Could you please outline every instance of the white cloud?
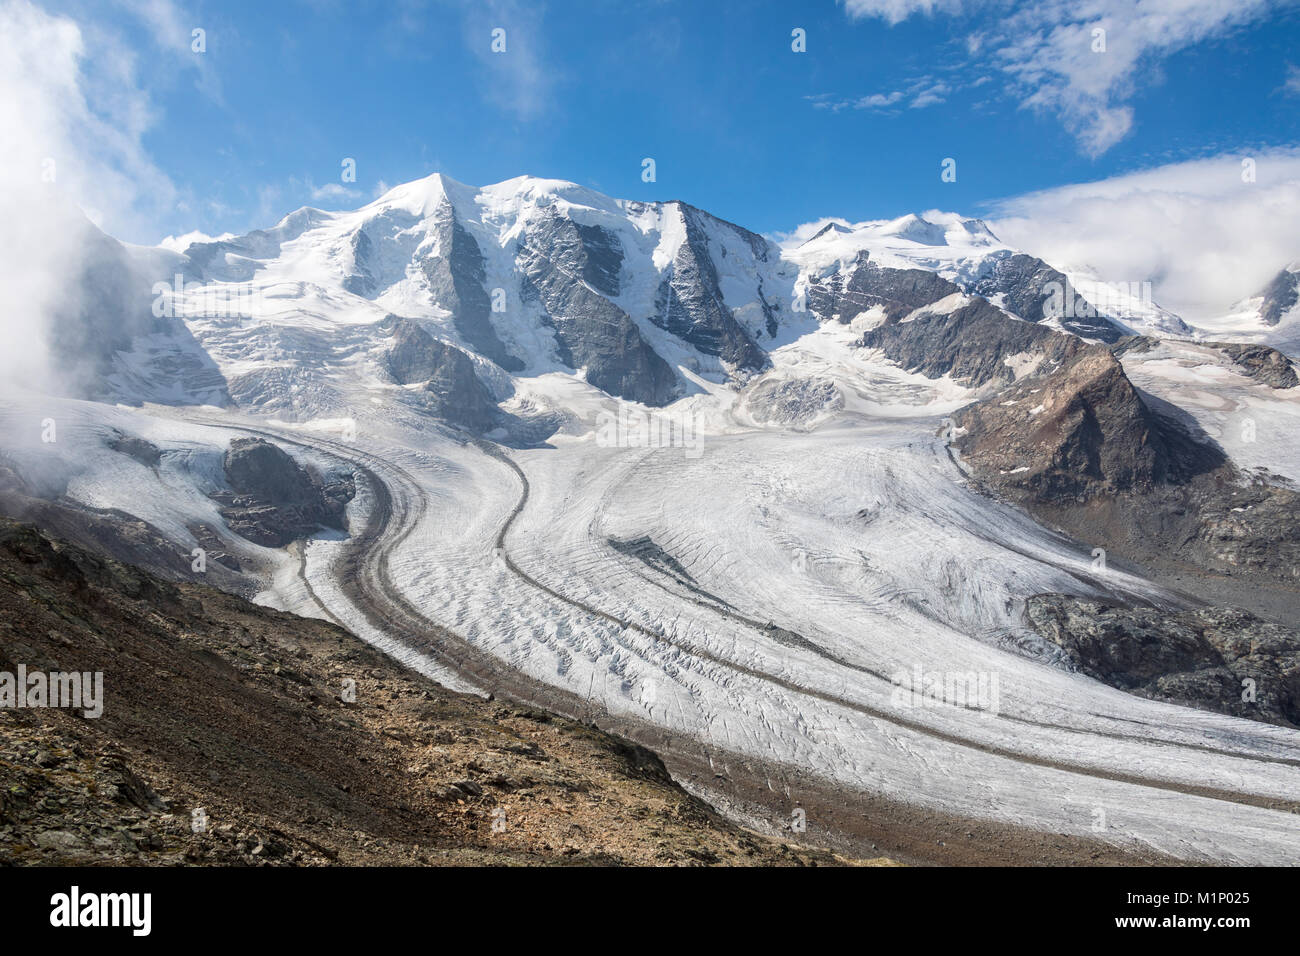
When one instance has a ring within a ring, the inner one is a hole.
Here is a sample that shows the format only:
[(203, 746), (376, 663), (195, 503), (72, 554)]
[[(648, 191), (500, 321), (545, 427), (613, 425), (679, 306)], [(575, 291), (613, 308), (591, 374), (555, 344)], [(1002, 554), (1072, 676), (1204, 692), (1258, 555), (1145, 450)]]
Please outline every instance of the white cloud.
[(1283, 87), (1284, 91), (1293, 95), (1300, 95), (1300, 67), (1293, 65), (1288, 65), (1286, 78)]
[(1226, 36), (1231, 30), (1264, 17), (1285, 0), (1085, 0), (1044, 0), (1025, 4), (1008, 13), (1008, 4), (995, 0), (844, 0), (847, 13), (854, 18), (879, 18), (892, 25), (914, 15), (957, 14), (988, 10), (995, 15), (996, 27), (971, 31), (965, 45), (977, 68), (993, 65), (1008, 75), (1023, 106), (1052, 113), (1076, 136), (1085, 152), (1093, 157), (1105, 152), (1131, 132), (1136, 118), (1129, 103), (1141, 79), (1159, 62), (1181, 49)]
[(219, 45), (220, 33), (209, 34), (209, 24), (200, 21), (196, 15), (172, 0), (115, 0), (118, 4), (128, 10), (149, 32), (155, 46), (167, 56), (170, 65), (181, 70), (193, 71), (196, 75), (196, 87), (208, 98), (219, 104), (224, 103), (218, 75), (207, 52), (197, 53), (192, 49), (193, 31), (199, 28), (205, 30), (205, 44)]
[[(548, 103), (555, 69), (543, 62), (542, 12), (537, 6), (513, 0), (474, 0), (464, 5), (466, 42), (485, 68), (486, 94), (492, 100), (521, 119), (532, 119), (539, 115)], [(493, 52), (494, 30), (504, 30), (504, 52)]]
[(229, 232), (214, 236), (196, 230), (185, 234), (177, 236), (170, 235), (163, 238), (157, 245), (174, 252), (183, 253), (192, 243), (206, 243), (226, 240), (235, 238), (235, 234)]
[(901, 22), (914, 14), (931, 15), (936, 12), (956, 12), (961, 6), (959, 0), (843, 0), (847, 11), (853, 18), (865, 18), (872, 17), (882, 19), (892, 25)]
[(1253, 154), (1256, 182), (1243, 182), (1242, 155), (1230, 155), (1169, 165), (1096, 182), (1055, 188), (999, 202), (988, 217), (991, 229), (1004, 240), (1062, 268), (1091, 268), (1107, 282), (1151, 281), (1156, 300), (1193, 321), (1224, 313), (1233, 303), (1260, 290), (1284, 265), (1300, 257), (1300, 147)]
[(311, 188), (311, 198), (316, 201), (340, 201), (346, 199), (356, 199), (361, 195), (357, 190), (348, 188), (339, 183), (328, 183), (322, 186)]
[(943, 103), (951, 90), (948, 84), (926, 77), (912, 82), (902, 89), (845, 99), (837, 99), (828, 94), (820, 94), (804, 97), (812, 102), (814, 108), (837, 113), (848, 109), (897, 114), (899, 105), (908, 109), (917, 109)]
[(76, 210), (79, 205), (98, 226), (117, 232), (145, 234), (177, 198), (173, 183), (151, 162), (142, 140), (153, 119), (152, 105), (137, 77), (135, 56), (107, 36), (97, 33), (92, 44), (79, 24), (68, 17), (52, 16), (26, 0), (0, 1), (0, 380), (39, 388), (49, 371), (44, 342), (55, 308), (72, 306), (73, 284), (85, 251), (85, 218)]

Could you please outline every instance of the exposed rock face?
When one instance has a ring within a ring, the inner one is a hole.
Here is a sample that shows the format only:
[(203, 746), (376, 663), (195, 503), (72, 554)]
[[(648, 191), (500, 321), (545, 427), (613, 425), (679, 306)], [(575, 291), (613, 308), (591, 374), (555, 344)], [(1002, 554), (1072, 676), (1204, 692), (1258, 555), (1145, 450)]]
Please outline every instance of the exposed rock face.
[(975, 283), (971, 291), (989, 298), (1001, 294), (1009, 311), (1027, 321), (1036, 323), (1048, 318), (1057, 318), (1063, 327), (1083, 337), (1110, 343), (1125, 335), (1123, 330), (1084, 299), (1072, 286), (1065, 275), (1037, 258), (1024, 254), (1014, 254), (998, 260), (992, 273)]
[[(151, 574), (168, 581), (194, 580), (190, 548), (171, 541), (161, 529), (136, 516), (117, 509), (93, 509), (66, 498), (50, 500), (34, 496), (20, 486), (8, 487), (0, 479), (0, 515), (17, 520), (36, 523), (50, 533), (83, 547), (145, 569)], [(208, 553), (204, 580), (212, 586), (250, 597), (263, 586), (241, 575), (240, 563), (228, 555), (225, 544), (208, 529), (194, 528), (196, 540)], [(1, 479), (7, 469), (0, 468)]]
[[(1107, 684), (1145, 696), (1267, 722), (1300, 726), (1300, 633), (1233, 607), (1208, 607), (1176, 614), (1149, 608), (1132, 608), (1063, 595), (1037, 595), (1026, 602), (1026, 616), (1030, 626), (1064, 650), (1069, 660), (1081, 671)], [(1247, 688), (1253, 688), (1255, 700), (1242, 699)]]
[(1160, 345), (1160, 340), (1150, 336), (1142, 335), (1132, 335), (1123, 337), (1110, 345), (1111, 352), (1118, 358), (1130, 353), (1143, 354)]
[(900, 269), (880, 266), (870, 261), (868, 250), (861, 250), (846, 280), (840, 271), (809, 283), (807, 297), (809, 309), (824, 320), (834, 319), (847, 324), (860, 314), (878, 305), (883, 308), (887, 321), (895, 322), (915, 310), (962, 291), (958, 286), (935, 273), (919, 269)]
[(1247, 486), (1225, 482), (1200, 492), (1194, 513), (1200, 518), (1194, 529), (1186, 535), (1184, 550), (1205, 565), (1225, 573), (1263, 574), (1300, 586), (1300, 492), (1259, 482)]
[[(372, 865), (665, 864), (822, 865), (847, 862), (827, 852), (767, 839), (734, 826), (675, 784), (656, 754), (624, 739), (543, 712), (450, 692), (331, 624), (277, 612), (192, 583), (176, 586), (48, 538), (34, 529), (0, 521), (0, 668), (12, 672), (18, 662), (50, 670), (104, 672), (103, 716), (91, 721), (57, 708), (5, 709), (0, 724), (0, 865)], [(210, 824), (203, 834), (192, 831), (192, 810), (202, 807)], [(504, 833), (491, 827), (497, 809), (508, 814)], [(355, 702), (340, 699), (347, 679), (355, 681)]]
[(435, 229), (440, 253), (425, 257), (420, 264), (436, 302), (452, 311), (456, 329), (470, 347), (508, 371), (520, 371), (525, 364), (506, 350), (491, 322), (491, 299), (485, 287), (486, 272), (483, 257), (476, 240), (458, 221), (450, 204), (444, 201), (435, 214)]
[[(572, 368), (586, 368), (587, 382), (608, 393), (656, 407), (669, 403), (676, 393), (676, 377), (670, 366), (647, 343), (631, 318), (620, 308), (594, 289), (617, 289), (616, 238), (599, 229), (580, 230), (573, 222), (554, 214), (529, 227), (516, 259), (524, 278), (524, 295), (540, 302), (554, 328), (560, 360)], [(591, 287), (573, 278), (587, 273), (595, 280)]]
[(767, 356), (735, 319), (723, 298), (715, 265), (710, 254), (707, 237), (698, 219), (705, 214), (682, 202), (668, 204), (676, 205), (684, 223), (686, 236), (665, 276), (657, 294), (655, 324), (690, 343), (705, 354), (717, 356), (739, 370), (754, 371), (767, 366)]
[(1276, 349), (1267, 346), (1242, 344), (1223, 344), (1213, 343), (1215, 347), (1223, 351), (1250, 376), (1274, 388), (1294, 388), (1300, 383), (1290, 358)]
[(959, 383), (977, 387), (994, 380), (1011, 381), (1016, 377), (1015, 369), (1007, 360), (1023, 356), (1028, 368), (1052, 368), (1081, 351), (1086, 346), (1079, 339), (1042, 326), (1010, 318), (986, 300), (978, 298), (948, 314), (927, 313), (907, 322), (887, 323), (865, 333), (862, 342), (865, 347), (881, 349), (887, 357), (904, 368), (934, 378), (949, 374)]
[(125, 454), (148, 467), (157, 467), (161, 460), (161, 451), (153, 444), (137, 437), (117, 433), (108, 443), (109, 447), (118, 452)]
[(542, 249), (554, 268), (565, 273), (572, 279), (581, 279), (603, 296), (613, 297), (619, 295), (623, 250), (617, 236), (599, 226), (581, 224), (552, 210), (549, 215), (531, 225), (526, 244), (532, 256)]
[(1300, 613), (1300, 493), (1258, 477), (1249, 481), (1234, 468), (1220, 447), (1184, 432), (1183, 427), (1156, 413), (1126, 379), (1121, 366), (1104, 346), (1090, 346), (1055, 373), (1023, 380), (990, 398), (960, 410), (952, 416), (959, 429), (953, 442), (980, 487), (1022, 504), (1040, 521), (1137, 564), (1162, 584), (1247, 608), (1283, 622)]
[(280, 547), (312, 533), (322, 525), (346, 531), (345, 507), (356, 492), (351, 477), (325, 482), (308, 472), (279, 447), (257, 437), (233, 440), (224, 460), (225, 474), (234, 492), (217, 492), (211, 496), (222, 505), (221, 512), (231, 530), (256, 543), (270, 547)]
[(492, 395), (476, 373), (473, 360), (461, 350), (434, 338), (412, 319), (392, 317), (386, 321), (393, 327), (393, 344), (384, 357), (390, 375), (400, 384), (425, 383), (428, 408), (432, 414), (453, 424), (479, 432), (491, 430), (501, 416)]
[(351, 242), (354, 266), (354, 271), (343, 279), (343, 286), (346, 291), (365, 297), (372, 297), (377, 290), (376, 282), (366, 265), (373, 251), (373, 244), (364, 229), (359, 229), (353, 236)]
[(1261, 319), (1269, 326), (1276, 326), (1284, 315), (1292, 309), (1300, 299), (1300, 272), (1283, 269), (1259, 294), (1264, 298), (1260, 308)]
[(1160, 482), (1181, 477), (1185, 473), (1176, 436), (1148, 410), (1117, 359), (1103, 346), (1083, 348), (1051, 375), (1023, 379), (990, 399), (965, 407), (953, 419), (964, 432), (955, 443), (965, 460), (993, 485), (1016, 487), (1043, 499), (1078, 498), (1130, 490), (1147, 491)]

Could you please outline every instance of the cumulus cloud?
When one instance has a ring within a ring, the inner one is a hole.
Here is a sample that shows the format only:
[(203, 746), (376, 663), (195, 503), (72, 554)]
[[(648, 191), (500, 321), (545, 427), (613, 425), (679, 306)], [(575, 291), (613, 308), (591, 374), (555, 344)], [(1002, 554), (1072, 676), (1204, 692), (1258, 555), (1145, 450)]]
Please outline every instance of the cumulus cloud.
[(196, 230), (178, 236), (168, 235), (157, 244), (161, 247), (177, 253), (184, 253), (192, 243), (207, 243), (227, 240), (235, 238), (235, 234), (229, 232), (214, 236)]
[(1193, 322), (1225, 313), (1233, 303), (1260, 290), (1284, 266), (1300, 257), (1300, 148), (1270, 150), (1250, 156), (1228, 155), (1173, 164), (1091, 183), (1064, 186), (995, 203), (988, 223), (1000, 238), (1063, 268), (1090, 269), (1106, 282), (1152, 281), (1156, 300)]
[(1001, 0), (844, 0), (847, 13), (854, 18), (878, 18), (892, 25), (916, 15), (995, 13), (996, 27), (970, 31), (966, 45), (973, 69), (992, 67), (1005, 72), (1023, 106), (1055, 114), (1077, 138), (1084, 152), (1094, 157), (1108, 150), (1132, 131), (1136, 118), (1130, 101), (1144, 72), (1178, 51), (1209, 40), (1223, 38), (1234, 29), (1267, 16), (1284, 0), (1087, 0), (1044, 0), (1015, 7)]

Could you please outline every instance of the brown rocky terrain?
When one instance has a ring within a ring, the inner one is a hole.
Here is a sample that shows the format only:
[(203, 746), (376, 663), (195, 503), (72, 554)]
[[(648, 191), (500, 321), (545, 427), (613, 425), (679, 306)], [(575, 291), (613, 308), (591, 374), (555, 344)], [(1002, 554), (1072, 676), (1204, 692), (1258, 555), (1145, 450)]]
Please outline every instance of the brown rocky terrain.
[[(1218, 447), (1185, 431), (1131, 384), (1113, 350), (1092, 345), (1048, 373), (1019, 380), (1004, 391), (956, 412), (954, 444), (978, 488), (1020, 504), (1040, 521), (1108, 554), (1109, 560), (1134, 564), (1154, 580), (1185, 594), (1192, 610), (1180, 618), (1144, 608), (1103, 605), (1063, 595), (1042, 595), (1028, 602), (1027, 623), (1065, 650), (1079, 669), (1109, 684), (1141, 694), (1273, 722), (1294, 723), (1299, 639), (1290, 625), (1300, 616), (1300, 493), (1264, 475), (1243, 475)], [(1248, 677), (1269, 685), (1271, 695), (1266, 702), (1242, 702), (1242, 680)], [(1115, 353), (1144, 348), (1143, 339), (1120, 342)]]
[(167, 582), (6, 520), (0, 529), (0, 670), (103, 671), (104, 711), (98, 719), (61, 709), (0, 709), (0, 862), (12, 864), (188, 864), (255, 865), (473, 864), (824, 865), (850, 862), (832, 854), (738, 829), (675, 784), (653, 752), (591, 727), (527, 708), (455, 693), (398, 665), (336, 626), (266, 609), (207, 587)]
[(1204, 594), (1208, 599), (1245, 606), (1276, 619), (1300, 611), (1300, 493), (1266, 475), (1241, 473), (1218, 447), (1154, 410), (1150, 400), (1131, 385), (1120, 362), (1102, 346), (1083, 350), (1055, 371), (1021, 380), (991, 398), (970, 405), (953, 415), (958, 430), (953, 443), (979, 487), (1019, 503), (1043, 522), (1140, 565), (1165, 583)]
[(1011, 382), (1016, 374), (1006, 360), (1012, 356), (1023, 356), (1042, 371), (1055, 369), (1086, 348), (1081, 339), (1057, 331), (1047, 326), (1010, 318), (986, 299), (976, 297), (968, 304), (948, 313), (925, 313), (907, 322), (887, 322), (863, 334), (863, 347), (880, 349), (886, 357), (907, 369), (935, 378), (950, 374), (955, 381), (978, 388), (990, 382)]
[(1160, 483), (1179, 483), (1223, 463), (1223, 454), (1197, 444), (1153, 415), (1126, 376), (1118, 359), (1105, 346), (1082, 348), (1049, 374), (1023, 378), (991, 398), (964, 408), (953, 419), (962, 431), (954, 443), (965, 461), (990, 482), (1028, 497), (1056, 501), (1127, 492), (1147, 492)]

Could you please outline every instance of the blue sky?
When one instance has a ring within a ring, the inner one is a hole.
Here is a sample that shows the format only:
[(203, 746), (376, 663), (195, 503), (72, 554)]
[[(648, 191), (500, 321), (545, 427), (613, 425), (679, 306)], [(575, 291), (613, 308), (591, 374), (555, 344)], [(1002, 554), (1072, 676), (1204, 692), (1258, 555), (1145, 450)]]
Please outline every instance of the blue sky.
[[(124, 238), (146, 242), (196, 229), (212, 234), (269, 225), (298, 206), (355, 208), (382, 188), (438, 171), (480, 185), (523, 174), (569, 179), (625, 199), (684, 199), (758, 231), (775, 233), (824, 216), (880, 218), (936, 207), (981, 215), (996, 200), (1219, 154), (1257, 152), (1300, 145), (1300, 6), (1252, 0), (1192, 0), (1167, 6), (1192, 11), (1154, 20), (1131, 2), (1094, 0), (1083, 19), (1057, 0), (1032, 5), (936, 0), (855, 0), (799, 4), (767, 2), (424, 2), (99, 0), (34, 4), (76, 21), (83, 34), (82, 68), (89, 83), (104, 75), (123, 84), (132, 106), (134, 143), (115, 163), (145, 167), (152, 184), (109, 229)], [(122, 108), (105, 94), (90, 93), (91, 109), (110, 114)], [(356, 159), (357, 182), (340, 183), (341, 160)], [(941, 182), (941, 161), (957, 160), (957, 182)], [(491, 52), (494, 27), (505, 28), (506, 53)], [(641, 181), (644, 157), (656, 160), (657, 182)], [(1107, 50), (1092, 50), (1096, 25), (1107, 28)], [(791, 50), (794, 28), (806, 30), (806, 53)], [(206, 52), (191, 51), (193, 28), (205, 30)]]

